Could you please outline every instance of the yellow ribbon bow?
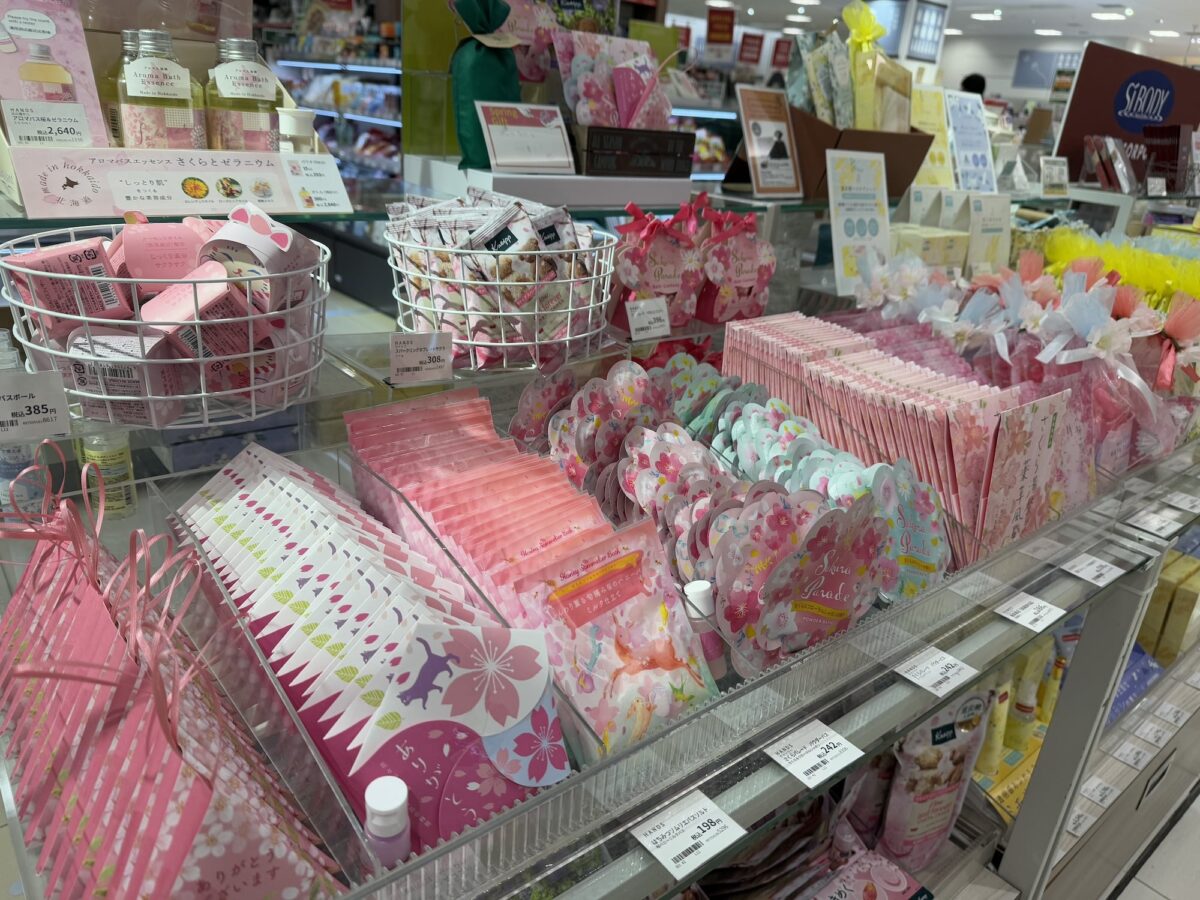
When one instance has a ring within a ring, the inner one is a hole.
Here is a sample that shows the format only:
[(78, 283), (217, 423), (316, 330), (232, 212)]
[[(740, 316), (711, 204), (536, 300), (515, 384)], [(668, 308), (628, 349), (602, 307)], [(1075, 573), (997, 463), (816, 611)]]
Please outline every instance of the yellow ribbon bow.
[(873, 12), (863, 0), (853, 0), (843, 8), (842, 17), (848, 28), (851, 48), (866, 53), (881, 38), (888, 32), (879, 22)]

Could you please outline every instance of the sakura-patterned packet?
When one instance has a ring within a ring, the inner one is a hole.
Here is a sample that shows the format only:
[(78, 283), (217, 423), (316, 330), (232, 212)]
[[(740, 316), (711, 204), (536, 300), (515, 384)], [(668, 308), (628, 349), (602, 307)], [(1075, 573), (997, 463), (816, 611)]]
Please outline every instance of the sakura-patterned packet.
[(706, 322), (719, 323), (734, 319), (757, 318), (765, 310), (769, 295), (769, 285), (776, 269), (776, 258), (771, 242), (758, 238), (756, 216), (752, 213), (742, 216), (734, 213), (722, 214), (706, 209), (705, 214), (713, 224), (712, 232), (702, 246), (705, 280), (697, 300), (696, 317)]
[(897, 764), (890, 791), (879, 851), (911, 870), (919, 870), (931, 861), (951, 832), (961, 810), (977, 757), (982, 745), (994, 692), (971, 692), (953, 701), (908, 735), (896, 749)]
[(703, 254), (695, 239), (675, 222), (665, 222), (657, 217), (644, 213), (632, 202), (626, 209), (635, 219), (617, 228), (623, 237), (616, 251), (616, 266), (613, 283), (618, 302), (614, 305), (613, 324), (628, 331), (627, 302), (661, 296), (667, 297), (669, 319), (673, 328), (682, 327), (694, 317), (697, 298), (703, 282)]

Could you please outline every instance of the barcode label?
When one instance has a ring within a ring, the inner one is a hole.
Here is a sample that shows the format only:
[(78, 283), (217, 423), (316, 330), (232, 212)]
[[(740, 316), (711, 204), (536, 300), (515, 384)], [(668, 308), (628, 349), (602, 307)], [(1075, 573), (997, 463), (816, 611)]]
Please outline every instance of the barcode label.
[(135, 379), (135, 372), (133, 367), (120, 365), (103, 364), (99, 366), (99, 373), (101, 377), (105, 379), (122, 380), (127, 380), (131, 381)]
[[(96, 281), (96, 285), (105, 308), (110, 309), (117, 307), (121, 304), (113, 284), (109, 281)], [(102, 264), (96, 264), (89, 267), (90, 274), (94, 277), (99, 278), (107, 277), (107, 272)]]
[(1183, 528), (1185, 524), (1158, 513), (1148, 509), (1142, 510), (1126, 519), (1125, 523), (1160, 537), (1170, 537)]
[(20, 424), (20, 420), (16, 419), (4, 419), (0, 421), (0, 428), (12, 428), (17, 426)]
[(1114, 564), (1101, 559), (1089, 553), (1082, 553), (1060, 566), (1064, 570), (1086, 580), (1099, 587), (1105, 587), (1120, 576), (1125, 570)]
[(945, 696), (957, 687), (979, 675), (977, 670), (936, 647), (928, 647), (905, 660), (894, 668), (897, 673), (939, 697)]
[(703, 847), (702, 842), (695, 842), (676, 855), (672, 857), (672, 863), (677, 865), (689, 856)]
[(764, 748), (766, 754), (809, 788), (814, 788), (863, 755), (862, 751), (847, 739), (818, 720), (813, 720), (782, 739)]
[(735, 822), (709, 798), (697, 789), (669, 806), (632, 827), (630, 832), (676, 880), (682, 880), (746, 834), (745, 830)]
[(1000, 615), (1035, 632), (1041, 632), (1064, 614), (1063, 610), (1033, 595), (1023, 592), (1018, 592), (997, 606), (995, 611)]
[(1160, 498), (1168, 504), (1193, 514), (1200, 514), (1200, 498), (1180, 491), (1173, 491)]

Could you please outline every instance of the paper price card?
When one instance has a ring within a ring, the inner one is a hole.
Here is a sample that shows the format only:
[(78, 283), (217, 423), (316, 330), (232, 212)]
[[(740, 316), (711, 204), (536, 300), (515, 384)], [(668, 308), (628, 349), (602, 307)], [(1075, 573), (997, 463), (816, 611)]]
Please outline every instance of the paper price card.
[(1186, 679), (1186, 684), (1191, 687), (1196, 689), (1200, 689), (1200, 672), (1195, 672)]
[(976, 572), (956, 580), (949, 585), (950, 589), (956, 593), (973, 601), (978, 602), (1002, 590), (1006, 586), (1003, 582), (984, 572)]
[(813, 720), (784, 738), (764, 748), (764, 752), (809, 788), (814, 788), (853, 761), (863, 756), (863, 752), (845, 738), (818, 720)]
[(1159, 718), (1170, 723), (1174, 726), (1179, 727), (1186, 723), (1190, 718), (1192, 713), (1187, 710), (1169, 702), (1163, 702), (1158, 705), (1154, 711), (1154, 715)]
[(669, 319), (667, 301), (665, 297), (660, 296), (642, 300), (632, 300), (627, 302), (626, 306), (631, 336), (634, 341), (652, 340), (669, 336), (671, 328)]
[(1154, 486), (1151, 482), (1139, 477), (1132, 477), (1126, 480), (1126, 487), (1131, 491), (1139, 493), (1144, 493), (1152, 489)]
[(1060, 566), (1066, 571), (1090, 582), (1099, 587), (1104, 587), (1117, 579), (1126, 570), (1116, 565), (1108, 562), (1088, 553), (1082, 553)]
[(1066, 548), (1060, 543), (1048, 537), (1042, 537), (1031, 541), (1021, 548), (1023, 552), (1043, 561), (1050, 561), (1063, 553)]
[(70, 431), (67, 402), (61, 374), (57, 372), (26, 373), (19, 371), (0, 371), (0, 441), (29, 438), (38, 439), (52, 435), (65, 434)]
[(1064, 614), (1063, 610), (1033, 595), (1019, 591), (994, 609), (999, 614), (1035, 632), (1041, 632)]
[(1183, 528), (1184, 524), (1161, 514), (1148, 510), (1143, 510), (1126, 519), (1125, 522), (1142, 530), (1164, 538), (1172, 536)]
[(1076, 837), (1082, 837), (1086, 832), (1096, 821), (1097, 817), (1080, 810), (1073, 810), (1068, 818), (1066, 826), (1066, 831)]
[(747, 833), (701, 791), (694, 791), (665, 809), (633, 827), (632, 834), (676, 880), (680, 880), (703, 865)]
[(451, 336), (447, 331), (427, 333), (392, 333), (390, 351), (391, 359), (391, 375), (390, 382), (393, 387), (419, 385), (450, 381), (453, 379), (452, 367)]
[(1150, 720), (1141, 723), (1135, 731), (1136, 736), (1160, 748), (1164, 747), (1171, 739), (1177, 730), (1171, 726)]
[(1161, 498), (1162, 500), (1170, 505), (1194, 514), (1200, 514), (1200, 498), (1180, 491), (1174, 491)]
[(1080, 791), (1083, 796), (1104, 808), (1108, 808), (1121, 792), (1118, 788), (1108, 783), (1098, 776), (1094, 775), (1085, 782)]
[(935, 647), (927, 647), (894, 668), (897, 673), (939, 697), (945, 696), (962, 684), (978, 675), (978, 671), (947, 653)]
[(1140, 747), (1130, 741), (1124, 741), (1113, 754), (1115, 758), (1139, 771), (1145, 768), (1152, 758), (1150, 751)]

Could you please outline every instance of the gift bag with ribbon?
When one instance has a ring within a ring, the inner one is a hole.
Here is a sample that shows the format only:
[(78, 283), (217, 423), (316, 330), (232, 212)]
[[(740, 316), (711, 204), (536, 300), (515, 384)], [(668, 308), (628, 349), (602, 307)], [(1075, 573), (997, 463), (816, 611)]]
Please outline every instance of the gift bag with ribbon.
[(452, 5), (472, 34), (460, 42), (450, 61), (457, 135), (462, 156), (460, 168), (491, 169), (486, 143), (475, 105), (475, 101), (487, 101), (517, 103), (521, 100), (518, 68), (513, 48), (519, 42), (510, 35), (493, 35), (508, 19), (511, 7), (502, 0), (456, 0)]
[(742, 215), (705, 209), (704, 214), (713, 227), (702, 246), (705, 280), (697, 299), (696, 318), (715, 324), (737, 319), (756, 318), (764, 313), (769, 297), (769, 285), (776, 267), (776, 257), (771, 243), (758, 237), (755, 213)]
[(626, 302), (662, 296), (666, 298), (671, 327), (677, 328), (687, 324), (695, 315), (697, 298), (704, 279), (702, 245), (710, 225), (702, 216), (708, 202), (707, 194), (701, 193), (695, 201), (683, 205), (678, 213), (668, 220), (646, 213), (632, 202), (625, 207), (632, 221), (616, 227), (622, 238), (617, 250), (613, 287), (618, 302), (614, 303), (613, 322), (619, 328), (629, 330)]
[[(334, 895), (341, 889), (329, 874), (336, 867), (322, 851), (274, 774), (219, 693), (197, 651), (178, 626), (199, 592), (198, 561), (192, 549), (178, 550), (167, 535), (149, 538), (139, 531), (131, 536), (128, 557), (117, 565), (95, 538), (103, 522), (103, 502), (89, 524), (74, 504), (48, 495), (41, 514), (0, 517), (0, 533), (6, 541), (34, 541), (32, 554), (0, 625), (0, 679), (16, 800), (26, 839), (47, 882), (47, 895), (182, 898)], [(83, 475), (86, 499), (93, 467), (86, 466)], [(103, 497), (102, 478), (95, 491)]]

